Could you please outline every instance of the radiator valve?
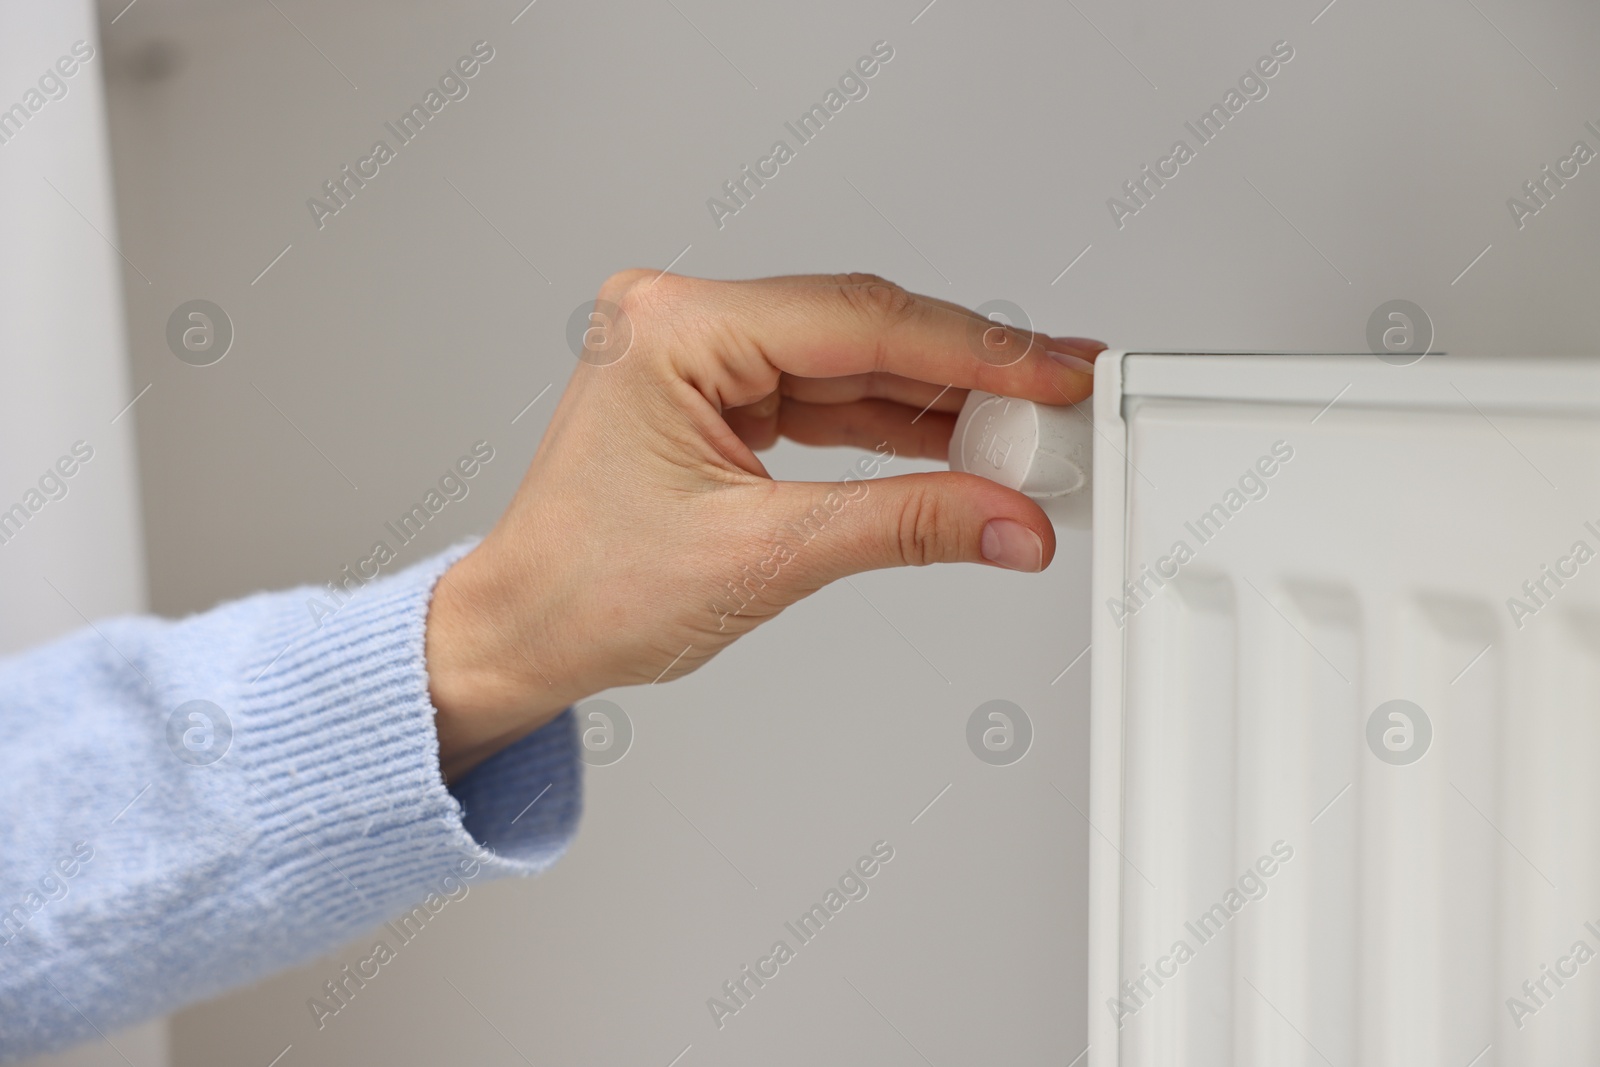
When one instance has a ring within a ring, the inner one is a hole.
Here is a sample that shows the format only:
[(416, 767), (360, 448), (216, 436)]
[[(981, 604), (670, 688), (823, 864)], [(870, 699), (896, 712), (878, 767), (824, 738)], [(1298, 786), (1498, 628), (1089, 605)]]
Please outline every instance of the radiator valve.
[(1090, 416), (1090, 402), (1068, 406), (1053, 406), (972, 390), (964, 404), (950, 442), (949, 463), (951, 470), (976, 474), (1019, 491), (1035, 500), (1057, 525), (1086, 529), (1090, 524), (1093, 425)]

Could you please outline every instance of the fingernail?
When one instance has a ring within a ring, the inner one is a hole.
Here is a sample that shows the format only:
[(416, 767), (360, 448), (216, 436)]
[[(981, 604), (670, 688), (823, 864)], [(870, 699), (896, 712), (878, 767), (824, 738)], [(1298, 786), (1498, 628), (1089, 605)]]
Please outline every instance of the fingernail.
[(1027, 527), (1013, 520), (997, 519), (986, 523), (981, 536), (981, 553), (987, 561), (1009, 569), (1026, 572), (1037, 572), (1043, 568), (1043, 547), (1041, 538)]
[(1073, 337), (1051, 337), (1046, 340), (1046, 351), (1052, 358), (1076, 371), (1092, 375), (1094, 367), (1093, 359), (1107, 347), (1104, 343), (1093, 339)]
[(1047, 347), (1046, 353), (1052, 359), (1076, 371), (1092, 376), (1094, 372), (1094, 363), (1081, 355), (1070, 351), (1062, 351)]

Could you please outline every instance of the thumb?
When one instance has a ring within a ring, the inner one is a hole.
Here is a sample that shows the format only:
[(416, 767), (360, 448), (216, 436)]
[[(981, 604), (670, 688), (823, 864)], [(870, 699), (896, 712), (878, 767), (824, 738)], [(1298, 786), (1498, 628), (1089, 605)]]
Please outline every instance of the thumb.
[(970, 561), (1026, 572), (1042, 570), (1054, 556), (1055, 539), (1051, 523), (1037, 504), (1020, 493), (969, 473), (936, 472), (836, 483), (783, 483), (776, 502), (786, 517), (779, 520), (794, 547), (790, 570), (802, 596), (840, 578), (872, 569)]

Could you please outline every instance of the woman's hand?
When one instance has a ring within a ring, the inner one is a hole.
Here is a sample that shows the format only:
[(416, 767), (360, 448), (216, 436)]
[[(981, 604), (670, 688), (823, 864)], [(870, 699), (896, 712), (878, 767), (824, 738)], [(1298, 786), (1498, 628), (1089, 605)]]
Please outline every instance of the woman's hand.
[[(802, 276), (722, 283), (641, 270), (616, 274), (602, 287), (585, 351), (513, 502), (484, 541), (443, 576), (429, 614), (426, 651), (445, 774), (453, 778), (584, 698), (607, 688), (674, 678), (694, 670), (742, 634), (835, 579), (880, 567), (975, 561), (1021, 571), (1040, 571), (1054, 555), (1054, 532), (1040, 508), (1022, 494), (972, 475), (943, 472), (872, 478), (895, 456), (944, 458), (957, 413), (970, 387), (1058, 405), (1087, 397), (1100, 342), (1031, 334), (996, 324), (956, 305), (908, 292), (873, 275)], [(810, 445), (852, 445), (872, 451), (841, 483), (774, 482), (754, 453), (782, 436)]]

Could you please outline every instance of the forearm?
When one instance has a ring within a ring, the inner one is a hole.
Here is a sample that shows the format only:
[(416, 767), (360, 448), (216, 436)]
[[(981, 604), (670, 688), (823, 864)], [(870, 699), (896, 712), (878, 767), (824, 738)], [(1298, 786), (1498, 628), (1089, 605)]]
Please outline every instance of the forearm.
[[(425, 652), (427, 610), (435, 579), (458, 551), (361, 588), (340, 610), (315, 625), (304, 589), (252, 597), (182, 621), (114, 620), (0, 665), (9, 772), (0, 779), (0, 1059), (52, 1047), (164, 1011), (306, 959), (466, 879), (540, 871), (559, 856), (577, 823), (580, 784), (571, 717), (555, 719), (446, 787), (442, 775)], [(209, 701), (222, 711), (208, 724), (173, 712), (194, 699)]]

